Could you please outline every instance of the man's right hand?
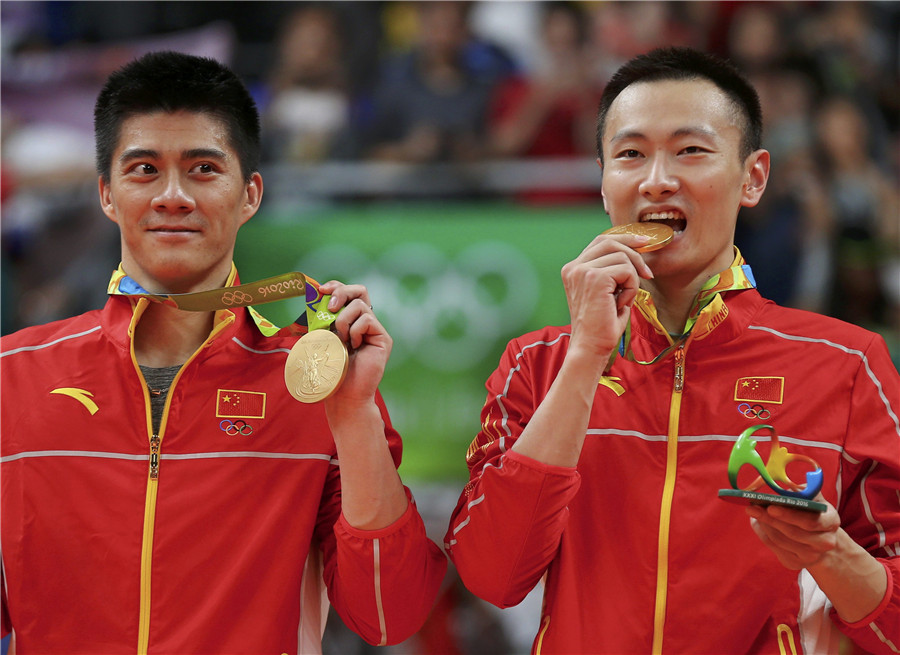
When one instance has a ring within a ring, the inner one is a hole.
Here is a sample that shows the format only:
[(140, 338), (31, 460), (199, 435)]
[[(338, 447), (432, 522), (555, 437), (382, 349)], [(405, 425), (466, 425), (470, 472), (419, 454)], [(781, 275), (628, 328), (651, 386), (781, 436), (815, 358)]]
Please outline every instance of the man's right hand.
[(653, 274), (639, 253), (632, 249), (648, 243), (650, 237), (627, 234), (621, 235), (601, 235), (593, 239), (578, 257), (564, 266), (561, 273), (570, 314), (572, 329), (569, 351), (605, 358), (616, 348), (629, 320), (630, 309), (636, 297), (641, 278), (652, 279)]

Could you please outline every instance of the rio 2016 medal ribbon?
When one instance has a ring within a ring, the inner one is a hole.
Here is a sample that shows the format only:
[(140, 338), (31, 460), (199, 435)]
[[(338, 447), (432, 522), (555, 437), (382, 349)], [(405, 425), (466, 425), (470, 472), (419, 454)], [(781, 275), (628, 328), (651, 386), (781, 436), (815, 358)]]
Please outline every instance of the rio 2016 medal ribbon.
[[(120, 269), (113, 274), (107, 293), (140, 297), (184, 311), (211, 311), (247, 307), (260, 330), (267, 336), (301, 335), (289, 354), (285, 367), (285, 382), (291, 395), (302, 402), (311, 403), (327, 398), (339, 387), (346, 373), (349, 359), (346, 347), (337, 335), (328, 330), (338, 315), (326, 310), (330, 296), (321, 294), (317, 284), (299, 272), (293, 272), (237, 286), (229, 286), (205, 291), (175, 294), (157, 294), (146, 291)], [(306, 296), (306, 311), (292, 325), (278, 329), (257, 313), (252, 306), (300, 296)]]
[(302, 336), (291, 349), (285, 367), (285, 384), (290, 394), (299, 401), (306, 403), (313, 403), (325, 399), (335, 392), (343, 381), (347, 371), (349, 358), (347, 348), (337, 335), (328, 330), (320, 329), (309, 332)]
[(612, 227), (602, 233), (605, 234), (630, 234), (638, 236), (645, 236), (650, 237), (650, 241), (645, 245), (634, 248), (637, 252), (649, 252), (663, 248), (671, 242), (674, 237), (674, 230), (670, 227), (662, 223), (646, 222), (636, 222)]
[[(719, 497), (730, 502), (764, 505), (773, 504), (814, 512), (823, 512), (827, 510), (827, 505), (812, 500), (821, 490), (823, 483), (823, 471), (813, 459), (804, 455), (789, 453), (786, 447), (780, 445), (776, 431), (769, 425), (757, 425), (744, 430), (735, 443), (728, 461), (728, 475), (732, 488), (718, 490)], [(806, 472), (806, 484), (802, 485), (791, 480), (787, 473), (787, 465), (793, 462), (803, 462), (813, 469)], [(771, 436), (771, 443), (769, 457), (765, 463), (756, 449), (758, 441), (752, 437), (759, 430), (767, 430)], [(751, 466), (760, 475), (744, 488), (739, 488), (738, 477), (739, 470), (746, 465)], [(769, 486), (775, 493), (757, 492), (764, 484)]]

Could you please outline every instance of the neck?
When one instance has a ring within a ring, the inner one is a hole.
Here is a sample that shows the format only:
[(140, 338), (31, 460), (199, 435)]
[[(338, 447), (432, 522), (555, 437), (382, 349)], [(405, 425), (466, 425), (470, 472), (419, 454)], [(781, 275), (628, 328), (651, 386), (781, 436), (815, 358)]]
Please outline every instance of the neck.
[(704, 274), (688, 281), (672, 278), (657, 278), (642, 281), (642, 287), (650, 293), (657, 311), (657, 319), (669, 334), (679, 334), (683, 332), (695, 300), (703, 287), (713, 275), (709, 274)]
[(156, 368), (180, 365), (187, 361), (207, 338), (213, 326), (214, 312), (191, 312), (179, 310), (159, 303), (150, 303), (136, 327), (134, 342), (135, 354), (139, 364)]
[(666, 285), (645, 283), (644, 286), (653, 299), (653, 303), (656, 308), (658, 320), (669, 334), (681, 334), (687, 321), (692, 304), (699, 290), (688, 289), (676, 286), (669, 290)]

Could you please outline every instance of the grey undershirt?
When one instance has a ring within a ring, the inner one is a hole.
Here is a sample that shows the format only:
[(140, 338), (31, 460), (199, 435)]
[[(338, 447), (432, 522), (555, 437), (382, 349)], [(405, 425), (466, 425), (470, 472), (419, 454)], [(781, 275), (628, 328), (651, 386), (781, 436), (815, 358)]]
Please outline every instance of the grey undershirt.
[(154, 434), (158, 434), (169, 388), (181, 367), (180, 365), (169, 367), (156, 368), (140, 365), (147, 386), (150, 391), (151, 413)]

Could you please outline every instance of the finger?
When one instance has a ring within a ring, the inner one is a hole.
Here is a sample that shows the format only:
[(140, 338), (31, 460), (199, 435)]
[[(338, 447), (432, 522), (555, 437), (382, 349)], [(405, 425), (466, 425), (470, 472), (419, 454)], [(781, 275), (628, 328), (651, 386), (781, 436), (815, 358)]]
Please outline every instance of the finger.
[(328, 305), (330, 311), (335, 312), (348, 304), (353, 300), (358, 299), (362, 300), (367, 306), (371, 306), (368, 289), (363, 285), (347, 285), (335, 280), (332, 280), (320, 285), (319, 290), (324, 294), (330, 294), (331, 298)]
[(633, 267), (637, 270), (641, 278), (652, 279), (654, 274), (641, 255), (634, 248), (644, 245), (649, 241), (648, 237), (633, 235), (599, 235), (583, 250), (577, 261), (599, 263), (603, 257), (616, 253), (620, 253), (627, 257)]
[(751, 527), (763, 545), (772, 551), (781, 564), (790, 569), (794, 570), (798, 570), (804, 567), (804, 561), (792, 552), (787, 551), (774, 544), (764, 529), (756, 520), (751, 519)]
[(335, 321), (334, 326), (335, 330), (344, 342), (352, 349), (356, 349), (362, 346), (365, 342), (374, 338), (391, 339), (368, 305), (360, 298), (355, 298), (346, 305)]
[(822, 533), (836, 531), (840, 526), (840, 518), (835, 508), (824, 500), (820, 498), (819, 502), (825, 503), (828, 508), (825, 512), (817, 513), (775, 505), (770, 505), (765, 511), (765, 518), (770, 522), (779, 522), (790, 525), (808, 532), (818, 532)]
[[(817, 525), (813, 522), (802, 526), (772, 518), (767, 511), (763, 511), (755, 520), (761, 530), (765, 531), (773, 543), (799, 556), (804, 555), (809, 556), (826, 552), (834, 548), (837, 542), (836, 529), (823, 531), (809, 527)], [(801, 510), (787, 510), (793, 512), (801, 512)]]

